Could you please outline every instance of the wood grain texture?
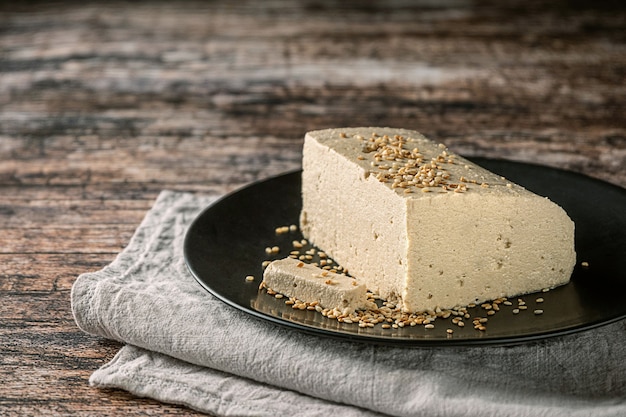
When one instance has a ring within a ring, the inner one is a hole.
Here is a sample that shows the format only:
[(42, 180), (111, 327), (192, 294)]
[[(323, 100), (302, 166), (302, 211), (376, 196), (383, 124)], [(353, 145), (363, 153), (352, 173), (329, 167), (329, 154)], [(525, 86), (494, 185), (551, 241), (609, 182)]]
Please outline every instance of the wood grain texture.
[(87, 384), (91, 372), (112, 358), (119, 344), (80, 333), (74, 323), (69, 304), (70, 287), (79, 273), (98, 270), (113, 260), (126, 243), (162, 188), (216, 195), (225, 193), (252, 181), (300, 167), (302, 138), (307, 130), (341, 126), (382, 125), (415, 129), (463, 154), (526, 161), (576, 171), (626, 188), (626, 11), (619, 2), (543, 1), (344, 2), (320, 1), (215, 2), (31, 2), (0, 5), (0, 317), (0, 415), (195, 415), (188, 409), (137, 398), (117, 390), (96, 390)]

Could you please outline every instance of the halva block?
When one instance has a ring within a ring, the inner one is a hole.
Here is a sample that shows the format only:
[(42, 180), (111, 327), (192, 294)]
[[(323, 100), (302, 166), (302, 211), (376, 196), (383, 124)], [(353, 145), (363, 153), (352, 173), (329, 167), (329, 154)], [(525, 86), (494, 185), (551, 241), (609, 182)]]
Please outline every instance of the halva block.
[(405, 311), (415, 312), (466, 305), (502, 297), (509, 297), (555, 287), (568, 282), (575, 263), (574, 224), (563, 209), (548, 199), (533, 193), (453, 153), (443, 145), (432, 142), (416, 131), (389, 128), (363, 127), (314, 131), (306, 134), (303, 151), (301, 230), (305, 238), (331, 256), (361, 283), (384, 298), (397, 300)]
[(369, 307), (373, 307), (373, 303), (368, 301), (367, 290), (365, 284), (345, 275), (328, 271), (307, 263), (289, 257), (273, 261), (266, 267), (263, 277), (263, 281), (266, 287), (286, 296), (296, 298), (301, 301), (309, 303), (318, 302), (322, 308), (337, 309), (347, 314), (358, 309), (365, 309)]

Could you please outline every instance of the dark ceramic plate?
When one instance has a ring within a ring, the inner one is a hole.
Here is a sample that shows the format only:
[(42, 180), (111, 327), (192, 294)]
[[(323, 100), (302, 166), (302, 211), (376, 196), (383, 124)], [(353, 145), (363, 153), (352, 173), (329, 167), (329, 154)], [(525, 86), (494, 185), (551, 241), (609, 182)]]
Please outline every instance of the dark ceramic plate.
[[(460, 328), (445, 319), (437, 319), (434, 329), (425, 329), (422, 325), (397, 329), (361, 328), (354, 324), (339, 323), (313, 311), (296, 310), (258, 289), (262, 274), (262, 261), (272, 258), (265, 253), (265, 247), (277, 245), (284, 251), (273, 258), (284, 257), (293, 240), (302, 238), (299, 232), (276, 236), (275, 230), (277, 226), (297, 224), (301, 205), (299, 171), (255, 183), (228, 195), (208, 207), (194, 220), (187, 233), (184, 247), (185, 259), (190, 270), (199, 283), (212, 294), (231, 306), (264, 320), (314, 334), (370, 343), (417, 346), (456, 346), (461, 345), (514, 344), (582, 331), (613, 322), (626, 317), (626, 190), (613, 185), (577, 174), (546, 167), (507, 161), (473, 158), (474, 162), (556, 202), (564, 208), (576, 224), (576, 246), (578, 261), (570, 283), (548, 292), (522, 296), (529, 308), (515, 315), (511, 310), (517, 306), (517, 299), (513, 300), (514, 306), (503, 306), (498, 313), (490, 317), (486, 332), (475, 330), (468, 319), (466, 327)], [(483, 309), (477, 307), (469, 310), (472, 315), (486, 317)], [(256, 279), (250, 283), (244, 278), (252, 274)], [(542, 315), (532, 314), (535, 309), (545, 310)], [(447, 328), (455, 329), (452, 337), (445, 332)], [(543, 303), (535, 302), (538, 297), (545, 299)], [(585, 268), (580, 265), (584, 261), (590, 265)]]

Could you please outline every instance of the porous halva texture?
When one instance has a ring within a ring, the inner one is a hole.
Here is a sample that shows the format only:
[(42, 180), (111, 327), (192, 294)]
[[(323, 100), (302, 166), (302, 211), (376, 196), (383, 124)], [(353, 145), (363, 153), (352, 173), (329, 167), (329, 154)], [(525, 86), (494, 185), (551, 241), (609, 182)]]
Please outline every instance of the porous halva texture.
[(432, 142), (416, 131), (390, 128), (362, 127), (314, 131), (306, 133), (303, 152), (301, 231), (306, 239), (327, 253), (370, 290), (387, 299), (396, 299), (405, 311), (413, 312), (455, 307), (505, 297), (509, 297), (555, 287), (568, 282), (575, 263), (574, 224), (563, 209), (549, 199), (535, 194), (451, 152), (443, 145)]

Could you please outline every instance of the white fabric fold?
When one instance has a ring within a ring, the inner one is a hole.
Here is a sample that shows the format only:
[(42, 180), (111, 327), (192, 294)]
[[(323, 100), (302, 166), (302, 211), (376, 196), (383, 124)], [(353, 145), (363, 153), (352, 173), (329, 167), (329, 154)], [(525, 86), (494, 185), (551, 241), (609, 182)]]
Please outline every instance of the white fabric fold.
[(189, 406), (194, 409), (220, 416), (273, 416), (296, 412), (302, 416), (343, 415), (445, 416), (626, 416), (626, 320), (577, 334), (509, 347), (399, 348), (341, 341), (305, 334), (256, 319), (226, 305), (203, 290), (187, 270), (183, 257), (183, 241), (189, 223), (214, 199), (193, 194), (163, 191), (128, 245), (112, 263), (100, 271), (81, 275), (72, 288), (72, 308), (76, 322), (83, 331), (127, 344), (111, 362), (93, 374), (90, 381), (95, 386), (121, 388), (137, 395)]

